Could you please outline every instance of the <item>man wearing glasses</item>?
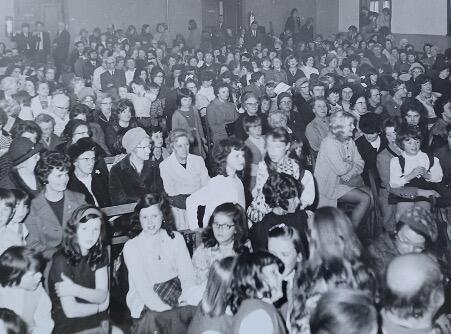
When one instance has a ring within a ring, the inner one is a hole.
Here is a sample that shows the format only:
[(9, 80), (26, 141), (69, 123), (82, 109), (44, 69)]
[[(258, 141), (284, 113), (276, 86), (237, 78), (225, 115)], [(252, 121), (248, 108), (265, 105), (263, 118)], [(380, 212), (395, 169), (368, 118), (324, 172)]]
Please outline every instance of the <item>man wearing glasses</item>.
[(51, 106), (47, 113), (55, 119), (54, 133), (58, 136), (60, 136), (69, 120), (69, 107), (70, 101), (68, 96), (64, 94), (60, 93), (54, 95), (52, 101)]

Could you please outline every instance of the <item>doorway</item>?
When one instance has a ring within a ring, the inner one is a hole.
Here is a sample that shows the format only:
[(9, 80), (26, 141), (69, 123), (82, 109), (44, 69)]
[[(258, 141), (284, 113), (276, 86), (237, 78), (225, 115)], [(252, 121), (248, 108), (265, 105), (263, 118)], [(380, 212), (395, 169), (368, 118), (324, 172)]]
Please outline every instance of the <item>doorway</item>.
[(218, 28), (219, 16), (222, 15), (223, 17), (223, 23), (224, 27), (231, 27), (236, 34), (241, 25), (241, 14), (242, 0), (202, 0), (202, 17), (203, 29), (212, 32)]

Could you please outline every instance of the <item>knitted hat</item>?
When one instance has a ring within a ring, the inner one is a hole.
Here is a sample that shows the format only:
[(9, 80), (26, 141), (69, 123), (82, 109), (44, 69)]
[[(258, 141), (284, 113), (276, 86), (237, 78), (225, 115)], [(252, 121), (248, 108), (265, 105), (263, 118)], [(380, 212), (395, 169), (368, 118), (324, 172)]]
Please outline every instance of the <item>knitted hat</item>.
[(424, 66), (417, 62), (413, 62), (415, 63), (412, 63), (409, 69), (409, 73), (410, 73), (416, 68), (420, 68), (424, 74), (425, 70)]
[(69, 156), (72, 163), (76, 160), (77, 160), (79, 156), (88, 151), (94, 151), (96, 154), (96, 144), (91, 138), (87, 137), (86, 138), (82, 138), (80, 139), (69, 147), (67, 152)]
[(145, 131), (145, 130), (140, 127), (136, 127), (136, 128), (131, 129), (126, 132), (122, 139), (122, 145), (123, 147), (126, 151), (128, 153), (132, 152), (139, 144), (144, 138), (149, 138), (148, 134)]
[(11, 144), (8, 153), (11, 160), (14, 166), (16, 166), (25, 161), (29, 158), (36, 154), (42, 152), (43, 148), (42, 144), (38, 143), (36, 144), (27, 138), (23, 137), (19, 137), (14, 139)]
[(417, 233), (429, 237), (432, 242), (436, 242), (438, 234), (436, 222), (434, 218), (431, 213), (427, 210), (423, 208), (419, 207), (414, 207), (414, 208), (406, 210), (399, 219), (399, 221), (404, 223)]

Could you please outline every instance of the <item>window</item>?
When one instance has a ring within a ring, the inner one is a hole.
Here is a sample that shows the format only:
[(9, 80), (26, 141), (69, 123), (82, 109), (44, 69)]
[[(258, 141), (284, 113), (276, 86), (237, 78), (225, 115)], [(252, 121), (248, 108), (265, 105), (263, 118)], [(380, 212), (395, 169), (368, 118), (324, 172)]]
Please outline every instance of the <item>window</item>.
[(370, 1), (369, 11), (373, 12), (379, 13), (379, 1), (377, 0), (373, 1)]

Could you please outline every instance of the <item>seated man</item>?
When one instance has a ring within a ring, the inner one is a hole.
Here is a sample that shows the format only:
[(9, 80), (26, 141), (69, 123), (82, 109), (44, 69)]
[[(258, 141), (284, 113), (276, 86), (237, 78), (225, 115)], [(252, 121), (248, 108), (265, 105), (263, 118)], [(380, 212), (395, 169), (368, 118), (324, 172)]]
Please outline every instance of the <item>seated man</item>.
[(421, 253), (428, 249), (432, 243), (436, 241), (437, 237), (437, 226), (431, 213), (419, 207), (408, 210), (401, 216), (396, 225), (394, 234), (387, 232), (381, 235), (369, 246), (368, 250), (370, 257), (370, 261), (376, 274), (378, 279), (382, 280), (389, 264), (396, 256), (412, 253)]
[(409, 254), (395, 258), (389, 265), (385, 279), (385, 286), (382, 295), (382, 308), (381, 312), (382, 322), (382, 333), (389, 334), (417, 333), (418, 334), (449, 333), (449, 320), (442, 316), (437, 316), (439, 310), (445, 301), (444, 288), (444, 277), (437, 262), (433, 257), (423, 254)]

